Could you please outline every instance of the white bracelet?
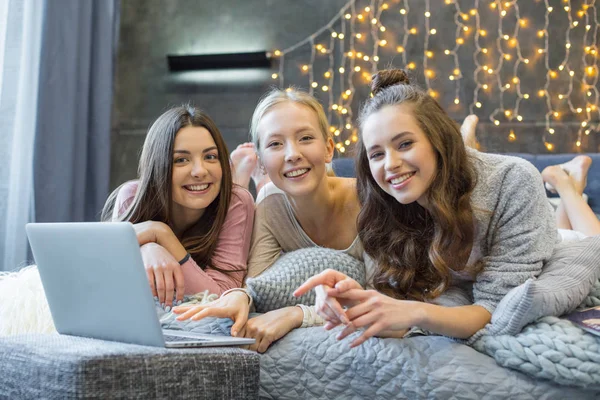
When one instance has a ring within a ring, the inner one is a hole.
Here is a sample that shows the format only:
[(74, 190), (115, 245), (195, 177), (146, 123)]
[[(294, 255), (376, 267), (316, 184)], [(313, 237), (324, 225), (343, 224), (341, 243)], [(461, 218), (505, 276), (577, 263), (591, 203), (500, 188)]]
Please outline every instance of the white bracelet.
[(302, 328), (310, 327), (318, 325), (323, 325), (324, 319), (317, 314), (314, 308), (301, 304), (295, 305), (301, 308), (303, 312), (303, 319), (301, 327)]
[(232, 292), (237, 292), (235, 291), (242, 292), (248, 297), (248, 305), (251, 306), (252, 306), (253, 302), (253, 299), (246, 289), (242, 288), (234, 288), (227, 290), (221, 294), (220, 298), (221, 298)]

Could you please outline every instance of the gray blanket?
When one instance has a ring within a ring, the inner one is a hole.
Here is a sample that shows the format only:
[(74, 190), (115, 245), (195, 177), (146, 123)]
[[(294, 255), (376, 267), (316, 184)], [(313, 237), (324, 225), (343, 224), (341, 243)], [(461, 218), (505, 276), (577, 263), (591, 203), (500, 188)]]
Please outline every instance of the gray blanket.
[[(520, 372), (500, 366), (494, 359), (471, 348), (447, 338), (436, 336), (410, 338), (401, 340), (372, 338), (358, 348), (350, 349), (349, 344), (353, 336), (341, 341), (335, 340), (335, 333), (325, 331), (321, 326), (295, 330), (274, 344), (261, 358), (260, 397), (269, 399), (328, 398), (361, 399), (365, 398), (430, 399), (593, 399), (600, 398), (600, 390), (588, 390), (562, 386), (530, 377)], [(210, 318), (200, 322), (178, 322), (168, 313), (163, 318), (163, 326), (172, 329), (181, 329), (204, 333), (229, 334), (231, 320)]]

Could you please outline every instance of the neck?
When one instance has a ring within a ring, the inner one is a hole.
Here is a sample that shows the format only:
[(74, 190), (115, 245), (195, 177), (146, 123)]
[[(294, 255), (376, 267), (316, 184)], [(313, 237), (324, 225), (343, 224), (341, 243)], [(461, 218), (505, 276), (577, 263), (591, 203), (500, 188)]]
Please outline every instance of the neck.
[(203, 216), (205, 209), (198, 210), (184, 209), (177, 204), (173, 204), (171, 215), (171, 227), (176, 236), (180, 238), (183, 233), (197, 222)]
[(297, 218), (301, 220), (318, 221), (322, 223), (326, 222), (333, 213), (335, 206), (335, 198), (333, 192), (333, 182), (328, 176), (320, 182), (321, 183), (316, 190), (309, 194), (302, 196), (293, 197), (287, 194), (287, 197)]

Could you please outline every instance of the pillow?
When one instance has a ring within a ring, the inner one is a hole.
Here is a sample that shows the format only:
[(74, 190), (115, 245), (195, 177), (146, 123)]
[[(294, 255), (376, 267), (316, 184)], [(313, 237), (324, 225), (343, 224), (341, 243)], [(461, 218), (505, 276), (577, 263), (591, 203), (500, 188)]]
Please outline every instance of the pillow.
[(298, 298), (293, 296), (293, 291), (311, 277), (329, 268), (339, 271), (354, 279), (364, 287), (366, 278), (365, 267), (364, 263), (342, 251), (319, 247), (313, 247), (298, 250), (284, 254), (269, 268), (259, 276), (252, 278), (247, 278), (246, 283), (248, 289), (253, 298), (257, 311), (262, 313), (288, 306), (293, 306), (298, 304), (313, 305), (315, 301), (314, 290)]
[(550, 259), (544, 266), (540, 275), (537, 279), (529, 279), (523, 284), (512, 289), (502, 300), (498, 305), (492, 316), (491, 322), (486, 328), (486, 333), (494, 335), (514, 335), (520, 332), (525, 325), (545, 316), (560, 316), (574, 310), (585, 300), (593, 286), (598, 283), (600, 276), (600, 235), (587, 238), (577, 242), (560, 243), (555, 249)]

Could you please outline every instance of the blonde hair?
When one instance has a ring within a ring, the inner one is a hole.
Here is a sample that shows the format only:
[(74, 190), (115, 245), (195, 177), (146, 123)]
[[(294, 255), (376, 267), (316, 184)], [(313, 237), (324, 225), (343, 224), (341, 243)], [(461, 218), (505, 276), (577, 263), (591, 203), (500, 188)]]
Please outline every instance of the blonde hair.
[[(326, 142), (333, 137), (329, 129), (329, 125), (327, 117), (323, 108), (319, 101), (311, 95), (294, 87), (291, 87), (285, 90), (273, 88), (263, 96), (256, 107), (251, 120), (250, 127), (250, 136), (253, 143), (255, 144), (257, 151), (260, 149), (259, 139), (258, 126), (264, 115), (274, 107), (285, 102), (290, 102), (306, 106), (316, 114), (320, 130), (323, 136), (324, 141)], [(335, 176), (331, 164), (326, 164), (327, 176)]]

